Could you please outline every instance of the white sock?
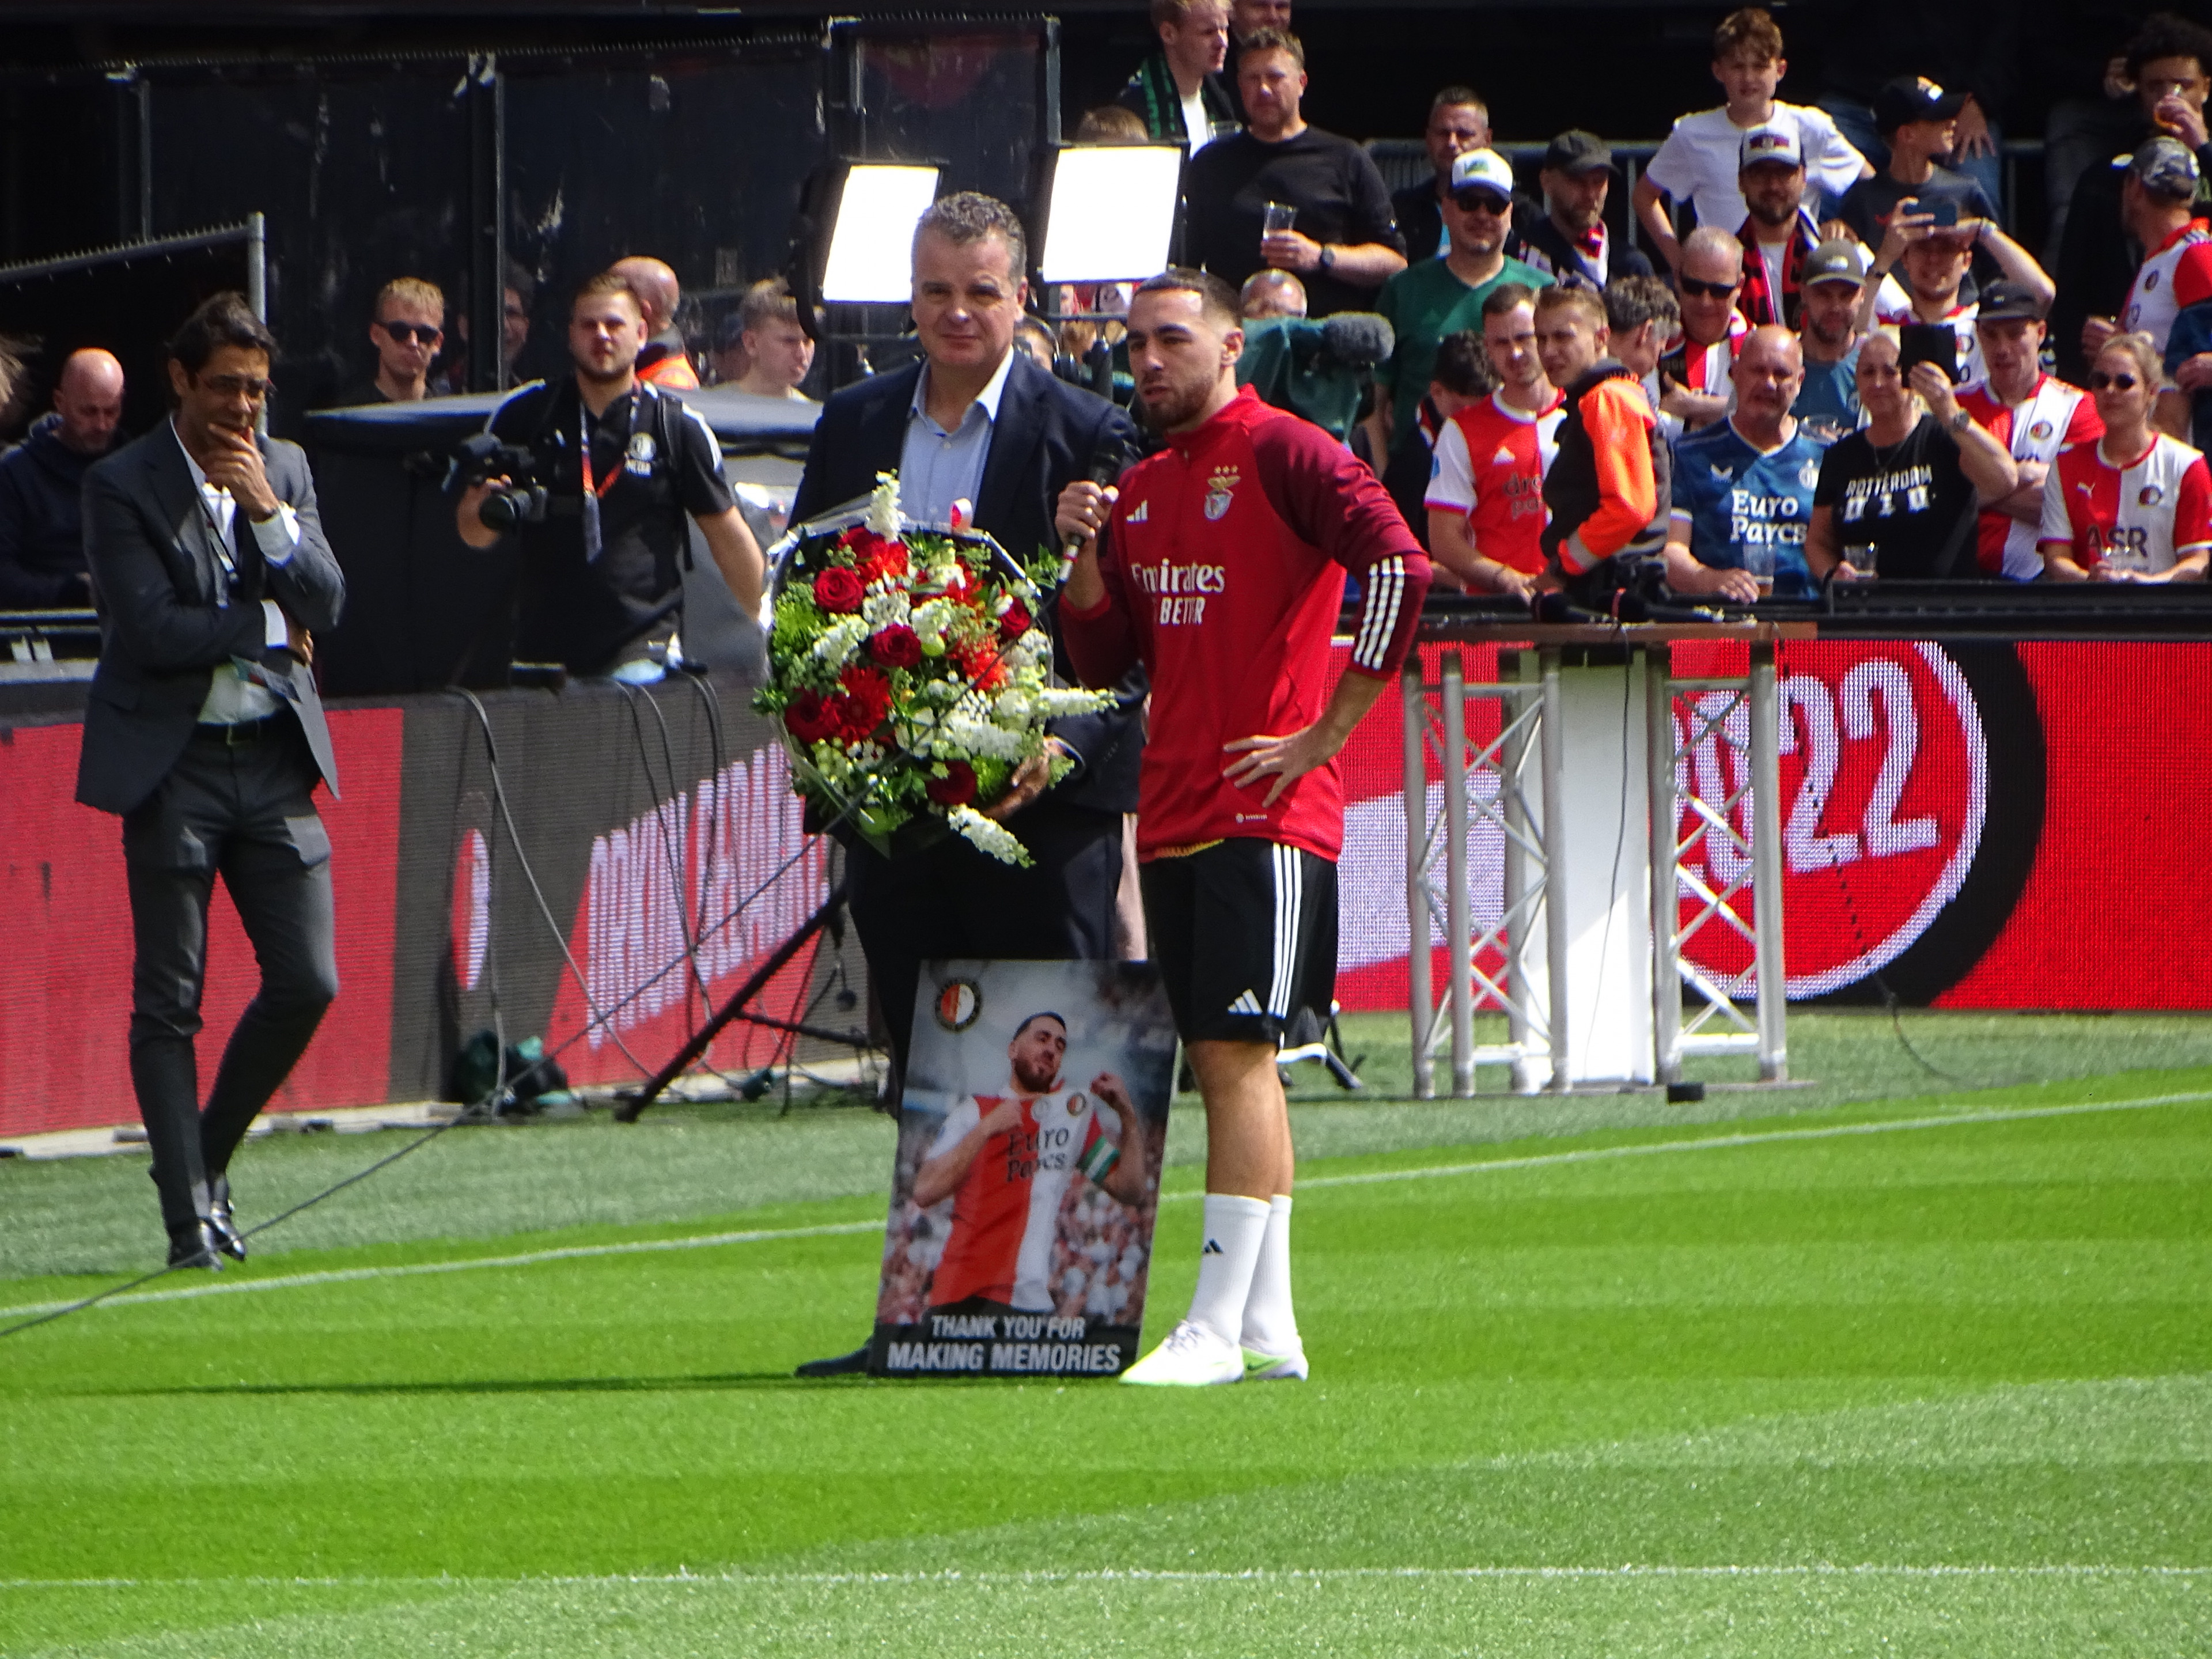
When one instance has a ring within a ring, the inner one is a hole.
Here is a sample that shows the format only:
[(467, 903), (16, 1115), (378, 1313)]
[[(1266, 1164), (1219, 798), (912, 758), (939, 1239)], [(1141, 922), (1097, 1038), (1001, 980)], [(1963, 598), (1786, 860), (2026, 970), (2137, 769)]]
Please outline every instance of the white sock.
[(1203, 1243), (1198, 1279), (1188, 1317), (1232, 1342), (1237, 1341), (1270, 1211), (1269, 1204), (1259, 1199), (1209, 1193), (1204, 1196)]
[(1291, 1197), (1279, 1194), (1271, 1200), (1261, 1248), (1243, 1311), (1241, 1340), (1243, 1346), (1268, 1354), (1285, 1355), (1297, 1350), (1300, 1345), (1291, 1297), (1289, 1236)]

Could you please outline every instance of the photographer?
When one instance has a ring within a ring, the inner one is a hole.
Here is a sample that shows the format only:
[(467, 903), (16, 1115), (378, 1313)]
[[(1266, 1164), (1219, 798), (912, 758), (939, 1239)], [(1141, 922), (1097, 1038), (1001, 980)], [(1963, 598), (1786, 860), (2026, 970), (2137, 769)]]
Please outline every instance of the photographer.
[(494, 410), (485, 433), (513, 453), (489, 459), (485, 477), (470, 479), (456, 507), (458, 532), (471, 547), (491, 548), (510, 527), (522, 537), (525, 570), (517, 655), (526, 660), (557, 660), (576, 673), (605, 673), (640, 684), (659, 679), (681, 617), (682, 560), (688, 556), (687, 514), (695, 519), (740, 609), (750, 616), (758, 611), (764, 568), (761, 551), (735, 507), (712, 431), (671, 393), (639, 380), (634, 365), (646, 334), (643, 307), (626, 279), (607, 272), (586, 282), (573, 302), (568, 338), (575, 371), (569, 380), (522, 386)]

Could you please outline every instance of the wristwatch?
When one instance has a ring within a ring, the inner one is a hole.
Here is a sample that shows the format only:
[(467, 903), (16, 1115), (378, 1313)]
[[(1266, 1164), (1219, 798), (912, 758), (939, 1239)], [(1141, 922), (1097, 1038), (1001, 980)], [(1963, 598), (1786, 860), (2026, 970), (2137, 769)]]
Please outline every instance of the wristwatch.
[(1334, 246), (1324, 244), (1320, 246), (1317, 269), (1325, 273), (1333, 271), (1335, 260), (1335, 250)]
[(1973, 418), (1970, 411), (1962, 407), (1956, 411), (1948, 422), (1948, 428), (1954, 434), (1961, 434), (1973, 424)]

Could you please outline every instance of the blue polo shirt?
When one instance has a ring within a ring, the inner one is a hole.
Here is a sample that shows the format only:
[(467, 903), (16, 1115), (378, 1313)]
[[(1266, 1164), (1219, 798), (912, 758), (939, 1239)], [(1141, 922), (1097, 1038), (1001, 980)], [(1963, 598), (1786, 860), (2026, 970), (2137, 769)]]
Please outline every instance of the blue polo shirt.
[(1730, 417), (1679, 439), (1674, 451), (1672, 514), (1678, 536), (1686, 522), (1688, 545), (1698, 562), (1711, 568), (1749, 568), (1745, 550), (1765, 542), (1773, 548), (1774, 597), (1808, 599), (1817, 593), (1805, 560), (1804, 545), (1826, 445), (1801, 423), (1786, 443), (1764, 453), (1742, 437)]

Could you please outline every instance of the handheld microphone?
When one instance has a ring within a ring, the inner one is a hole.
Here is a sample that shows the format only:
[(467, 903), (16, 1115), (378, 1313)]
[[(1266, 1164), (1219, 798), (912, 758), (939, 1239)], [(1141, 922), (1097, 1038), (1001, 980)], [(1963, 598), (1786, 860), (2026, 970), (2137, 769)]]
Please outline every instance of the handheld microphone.
[[(1094, 451), (1086, 476), (1089, 481), (1103, 488), (1113, 485), (1123, 469), (1126, 450), (1120, 441), (1109, 438)], [(1082, 538), (1071, 535), (1064, 542), (1062, 556), (1055, 586), (1063, 588), (1071, 577), (1082, 545)]]

